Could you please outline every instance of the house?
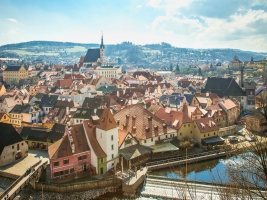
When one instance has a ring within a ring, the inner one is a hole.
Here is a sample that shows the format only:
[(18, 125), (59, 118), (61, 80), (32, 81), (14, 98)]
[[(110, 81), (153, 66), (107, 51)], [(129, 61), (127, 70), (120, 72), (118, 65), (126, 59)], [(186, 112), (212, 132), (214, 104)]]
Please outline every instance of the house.
[(238, 118), (240, 114), (240, 109), (238, 105), (230, 99), (222, 99), (222, 100), (218, 102), (219, 106), (227, 113), (227, 120), (226, 124), (229, 125), (231, 125), (235, 123)]
[(35, 149), (35, 148), (47, 150), (48, 146), (49, 146), (52, 144), (53, 144), (49, 139), (49, 135), (51, 131), (50, 129), (46, 128), (29, 127), (23, 126), (20, 132), (20, 134), (23, 139), (28, 145), (29, 148), (31, 149)]
[(177, 134), (175, 134), (178, 140), (188, 139), (190, 138), (194, 138), (193, 132), (194, 128), (194, 121), (188, 117), (188, 110), (186, 105), (184, 105), (182, 111), (173, 110), (169, 108), (161, 108), (155, 113), (155, 117), (156, 116), (164, 121), (168, 126), (177, 131)]
[(58, 95), (54, 95), (47, 94), (43, 95), (41, 100), (40, 105), (44, 110), (44, 113), (46, 114), (50, 113), (49, 112), (52, 108), (53, 107), (54, 107), (57, 101), (58, 97)]
[(103, 110), (104, 109), (88, 108), (77, 108), (77, 109), (73, 117), (74, 123), (75, 124), (79, 124), (83, 122), (85, 120), (90, 119), (94, 121), (99, 121), (101, 114), (102, 116)]
[(23, 125), (35, 123), (39, 123), (41, 121), (42, 115), (42, 109), (37, 105), (32, 105), (26, 104), (28, 105), (15, 105), (13, 109), (9, 112), (10, 120), (11, 124), (12, 124), (15, 126), (20, 127)]
[(0, 113), (0, 122), (10, 124), (10, 118), (8, 114), (4, 113)]
[(195, 93), (195, 94), (192, 100), (191, 105), (192, 106), (200, 107), (201, 108), (205, 109), (205, 108), (210, 106), (216, 104), (219, 99), (220, 99), (216, 93), (211, 93), (208, 92), (204, 93)]
[(221, 108), (219, 104), (214, 104), (216, 105), (212, 105), (206, 108), (207, 114), (208, 117), (212, 117), (214, 122), (216, 123), (218, 127), (223, 127), (227, 126), (227, 114), (225, 110)]
[(4, 85), (2, 83), (0, 86), (0, 96), (4, 95), (6, 93), (6, 89)]
[(224, 140), (220, 137), (218, 135), (219, 128), (218, 127), (211, 117), (207, 117), (209, 118), (204, 118), (198, 119), (194, 121), (194, 130), (196, 138), (194, 138), (198, 141), (202, 141), (200, 142), (204, 145), (210, 145), (223, 144), (224, 142)]
[(11, 65), (13, 66), (7, 66), (3, 73), (3, 80), (6, 84), (13, 85), (18, 85), (20, 80), (25, 79), (28, 77), (28, 72), (25, 68), (24, 66), (15, 66)]
[(7, 97), (3, 100), (3, 102), (1, 106), (1, 112), (9, 113), (14, 107), (16, 105), (21, 105), (23, 104), (23, 100), (16, 95), (15, 96)]
[(90, 149), (88, 145), (84, 129), (82, 123), (77, 125), (73, 125), (68, 131), (66, 135), (66, 132), (63, 137), (53, 144), (48, 147), (48, 151), (50, 162), (50, 173), (52, 179), (57, 178), (64, 177), (70, 175), (74, 173), (78, 173), (89, 169), (91, 164), (91, 158)]
[(261, 112), (263, 112), (258, 109), (254, 111), (251, 114), (247, 115), (245, 119), (246, 123), (246, 129), (250, 131), (253, 131), (262, 133), (266, 131), (267, 131), (267, 122), (265, 118)]
[(8, 165), (9, 164), (21, 158), (23, 158), (27, 157), (28, 153), (28, 146), (26, 143), (12, 125), (0, 122), (0, 166)]
[(167, 122), (163, 121), (161, 117), (160, 118), (154, 115), (143, 107), (143, 104), (138, 104), (127, 106), (123, 109), (114, 115), (114, 117), (117, 121), (118, 126), (119, 124), (119, 129), (124, 130), (128, 133), (129, 131), (140, 145), (147, 146), (147, 147), (161, 143), (167, 140), (171, 140), (175, 137), (177, 137), (177, 131), (167, 124)]

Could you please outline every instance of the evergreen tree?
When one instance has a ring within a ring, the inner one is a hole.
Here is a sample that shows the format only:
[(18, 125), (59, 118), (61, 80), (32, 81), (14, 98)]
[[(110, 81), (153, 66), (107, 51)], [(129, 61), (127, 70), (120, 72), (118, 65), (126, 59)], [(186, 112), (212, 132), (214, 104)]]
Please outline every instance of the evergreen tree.
[(203, 76), (202, 71), (202, 69), (200, 67), (198, 70), (198, 74), (199, 76)]
[(179, 73), (180, 71), (179, 65), (177, 63), (176, 68), (176, 73)]

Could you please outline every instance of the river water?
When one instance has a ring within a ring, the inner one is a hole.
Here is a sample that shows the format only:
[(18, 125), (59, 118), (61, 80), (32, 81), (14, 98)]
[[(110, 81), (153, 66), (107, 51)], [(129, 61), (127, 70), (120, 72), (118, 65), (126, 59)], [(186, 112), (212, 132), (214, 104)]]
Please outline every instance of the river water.
[[(186, 180), (193, 180), (213, 182), (227, 182), (227, 176), (225, 176), (225, 170), (229, 163), (233, 161), (233, 160), (237, 161), (241, 158), (238, 155), (237, 157), (233, 156), (234, 157), (226, 158), (209, 160), (197, 163), (189, 164), (188, 164), (187, 168), (187, 172), (186, 174), (186, 166), (182, 166), (163, 169), (151, 172), (148, 174), (167, 177), (172, 178), (184, 179), (187, 173)], [(1, 190), (2, 189), (6, 189), (13, 182), (12, 180), (1, 177), (0, 178), (0, 192)], [(103, 196), (98, 199), (110, 199), (115, 196), (119, 199), (123, 199), (124, 197), (119, 193), (116, 194), (112, 193), (109, 193)], [(32, 191), (33, 193), (37, 193), (37, 191)]]

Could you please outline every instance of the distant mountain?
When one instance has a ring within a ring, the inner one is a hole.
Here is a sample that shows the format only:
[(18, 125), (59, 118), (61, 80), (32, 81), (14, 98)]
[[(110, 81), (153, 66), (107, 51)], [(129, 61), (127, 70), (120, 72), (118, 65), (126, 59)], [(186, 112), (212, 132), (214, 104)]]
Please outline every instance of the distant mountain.
[[(202, 49), (180, 48), (174, 47), (167, 43), (140, 45), (136, 45), (130, 42), (123, 42), (120, 44), (105, 45), (105, 54), (108, 61), (117, 64), (147, 68), (154, 67), (169, 67), (172, 63), (175, 67), (178, 63), (180, 67), (190, 65), (215, 63), (219, 61), (223, 62), (227, 62), (232, 60), (235, 55), (242, 61), (248, 61), (253, 57), (254, 62), (255, 61), (261, 60), (267, 57), (267, 53), (261, 53), (246, 51), (235, 49)], [(38, 60), (42, 60), (47, 63), (60, 64), (73, 64), (78, 62), (80, 57), (86, 54), (87, 49), (92, 48), (99, 48), (100, 44), (92, 43), (88, 44), (67, 42), (41, 41), (32, 41), (23, 43), (9, 44), (0, 46), (0, 57), (9, 57), (14, 58), (14, 57), (23, 59), (25, 62), (38, 59)]]

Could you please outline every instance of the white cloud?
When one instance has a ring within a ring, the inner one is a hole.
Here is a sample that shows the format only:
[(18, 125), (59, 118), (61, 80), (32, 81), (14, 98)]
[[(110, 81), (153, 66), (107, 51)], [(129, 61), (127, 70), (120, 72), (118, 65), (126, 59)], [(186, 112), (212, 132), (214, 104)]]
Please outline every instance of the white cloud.
[(142, 8), (142, 5), (141, 4), (136, 7), (138, 9)]
[(171, 32), (172, 32), (178, 35), (189, 35), (194, 34), (202, 30), (203, 27), (202, 26), (200, 22), (196, 19), (180, 18), (169, 15), (167, 16), (159, 16), (152, 22), (151, 26), (154, 30), (156, 29), (160, 31)]
[(12, 18), (9, 18), (8, 20), (15, 23), (17, 22), (17, 20)]
[(13, 29), (10, 29), (12, 30), (9, 30), (9, 34), (13, 34), (11, 35), (16, 34), (18, 33)]
[(161, 2), (161, 0), (149, 0), (147, 3), (147, 5), (152, 6), (150, 7), (158, 8)]

